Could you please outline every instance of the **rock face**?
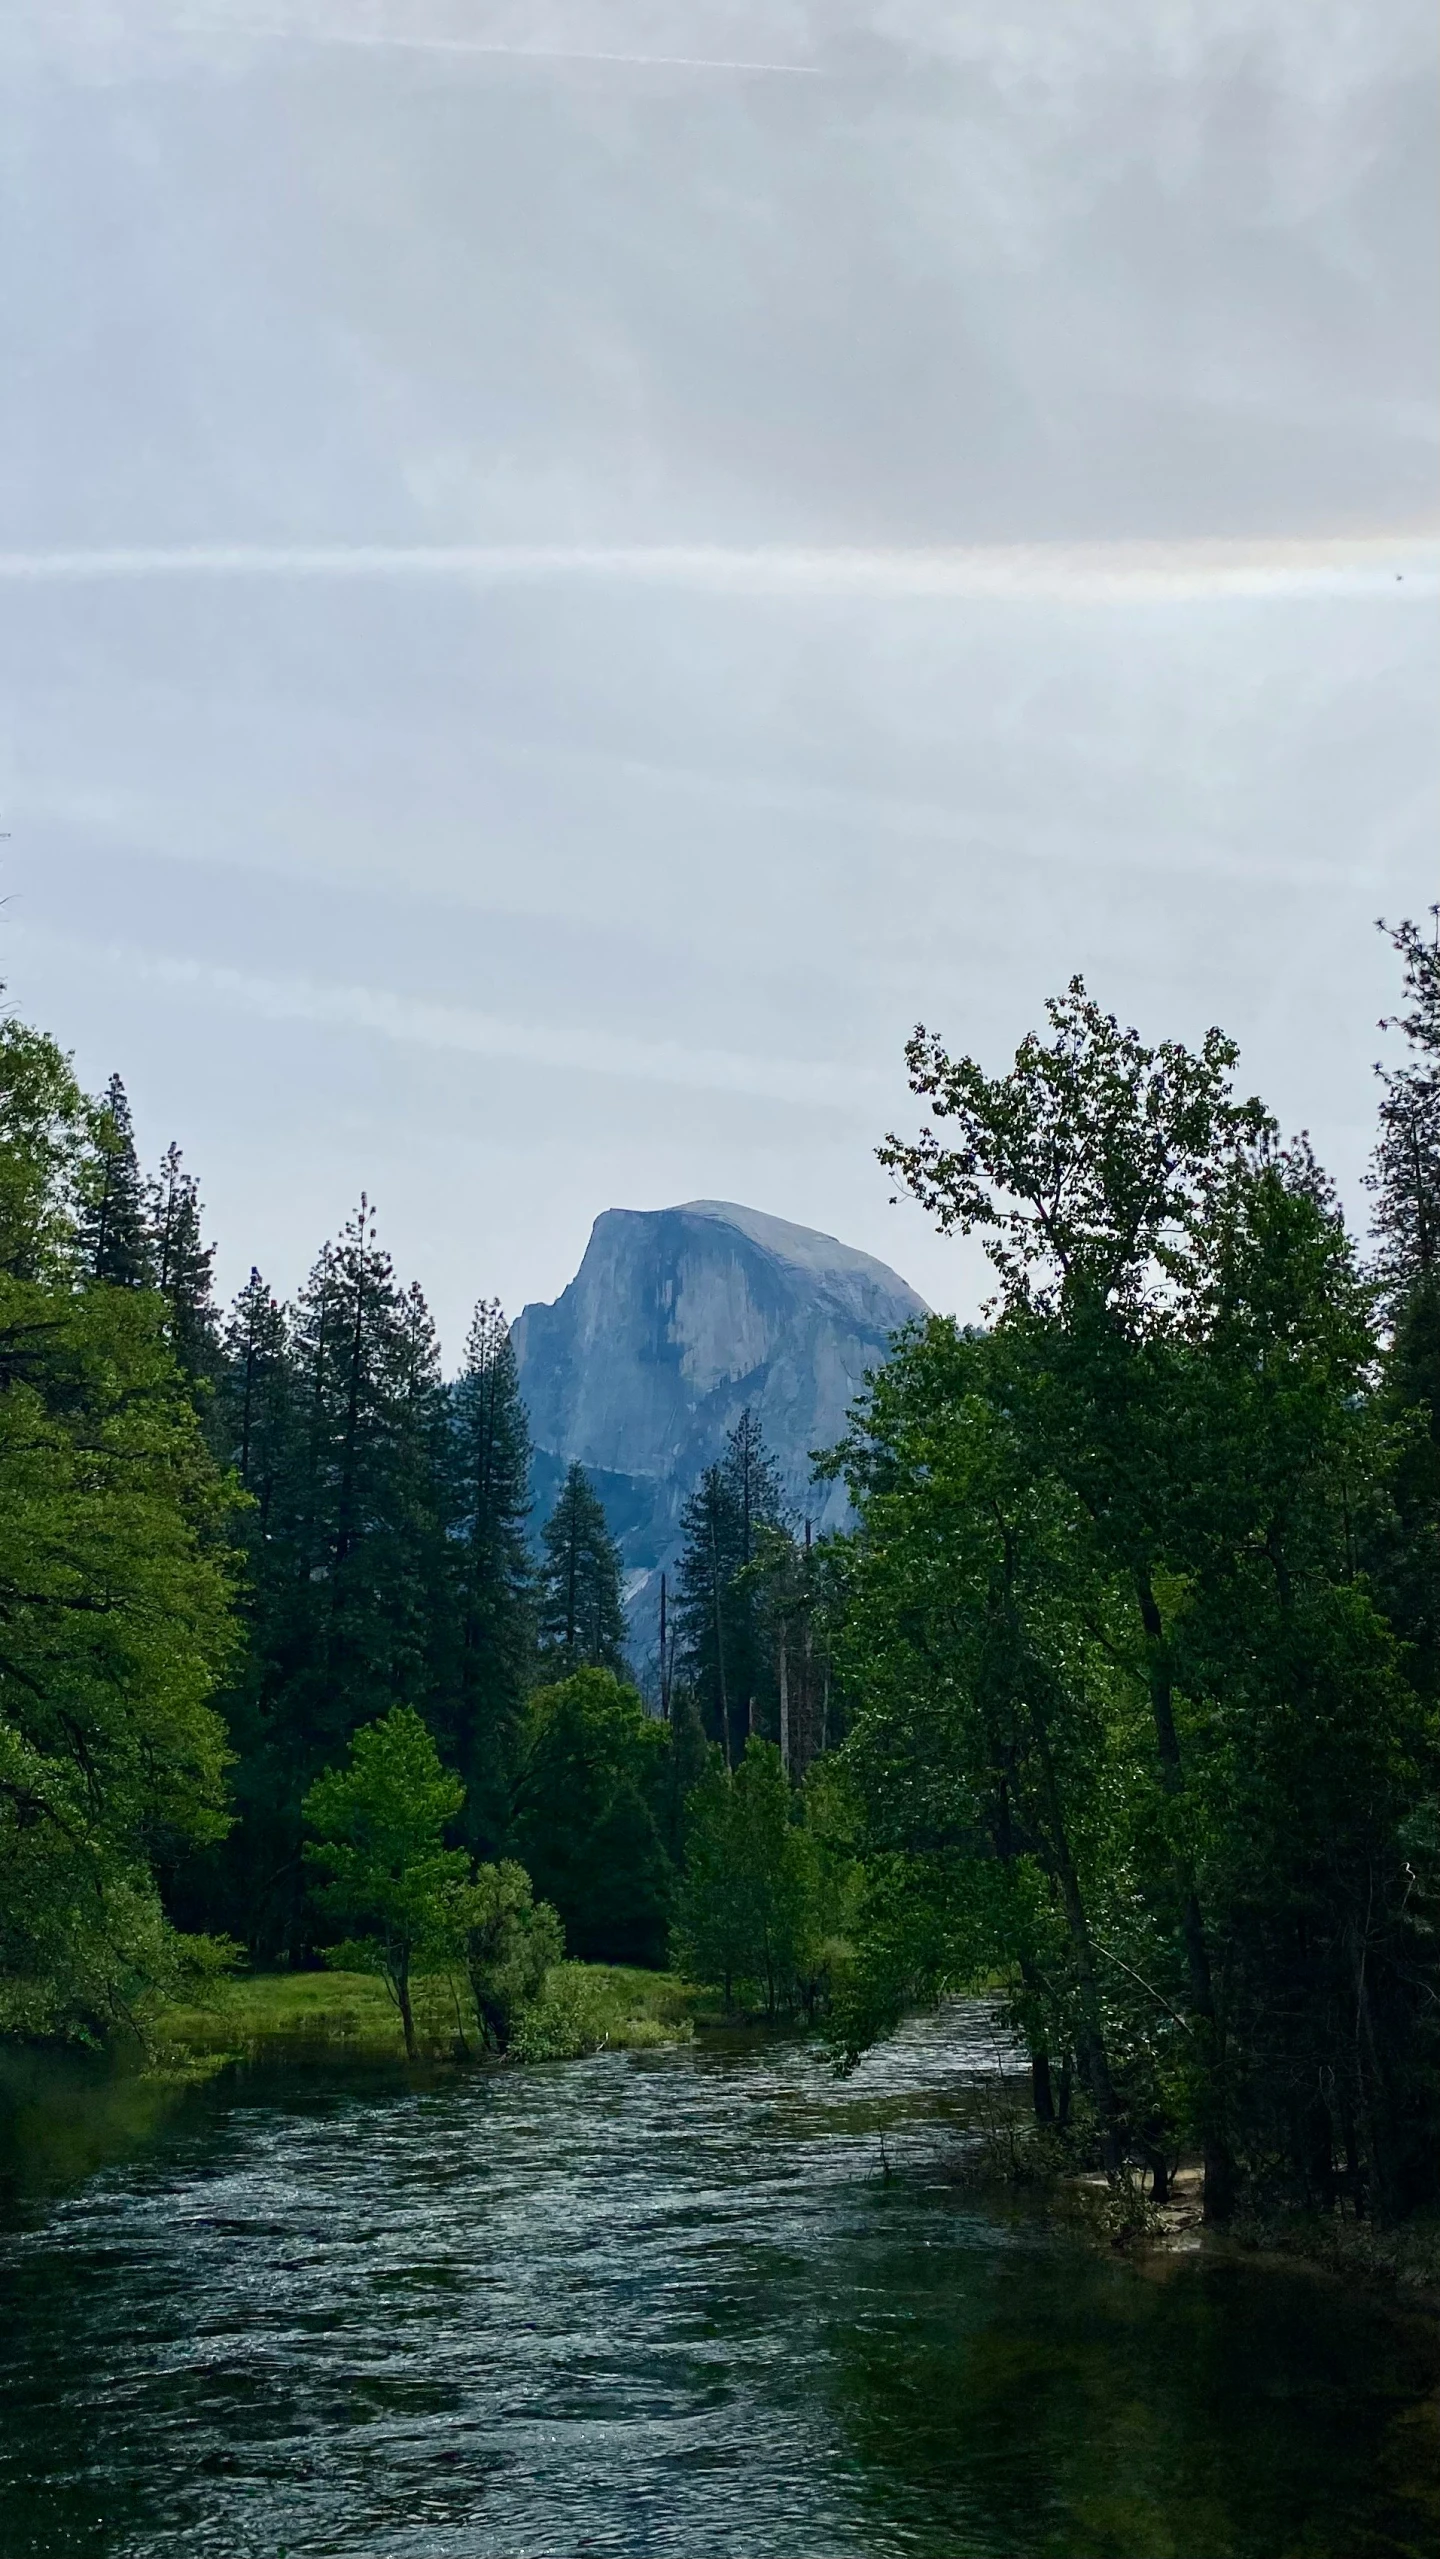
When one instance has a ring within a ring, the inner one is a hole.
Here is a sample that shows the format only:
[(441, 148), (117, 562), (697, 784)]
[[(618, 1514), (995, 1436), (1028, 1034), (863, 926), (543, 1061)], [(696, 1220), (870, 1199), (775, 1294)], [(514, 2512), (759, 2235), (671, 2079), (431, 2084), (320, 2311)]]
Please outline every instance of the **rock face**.
[(512, 1333), (536, 1456), (533, 1492), (542, 1517), (565, 1464), (576, 1458), (592, 1471), (640, 1599), (640, 1587), (675, 1551), (682, 1505), (748, 1404), (761, 1425), (793, 1507), (820, 1526), (839, 1523), (847, 1508), (843, 1486), (811, 1483), (810, 1451), (836, 1441), (865, 1373), (885, 1357), (890, 1335), (926, 1309), (917, 1294), (887, 1266), (827, 1236), (731, 1203), (699, 1201), (660, 1211), (609, 1210), (597, 1218), (580, 1270), (555, 1304), (527, 1306)]

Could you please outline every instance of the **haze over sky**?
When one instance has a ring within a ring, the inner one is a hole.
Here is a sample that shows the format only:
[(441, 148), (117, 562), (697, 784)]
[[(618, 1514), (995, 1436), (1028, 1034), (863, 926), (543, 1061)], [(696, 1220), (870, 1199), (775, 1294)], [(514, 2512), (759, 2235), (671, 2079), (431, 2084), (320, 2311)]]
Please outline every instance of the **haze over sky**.
[(1435, 898), (1436, 37), (1430, 0), (652, 0), (12, 0), (3, 17), (5, 393), (0, 431), (2, 969), (17, 1004), (72, 1046), (87, 1082), (124, 1073), (149, 1155), (175, 1134), (201, 1177), (228, 1291), (254, 1260), (287, 1292), (365, 1184), (402, 1274), (425, 1284), (453, 1360), (475, 1294), (550, 1298), (572, 1273), (598, 1210), (720, 1196), (822, 1228), (887, 1258), (936, 1305), (974, 1310), (984, 1266), (890, 1197), (871, 1150), (888, 1125), (916, 1125), (899, 1053), (917, 1017), (999, 1066), (1071, 970), (1149, 1035), (1237, 1032), (1247, 1080), (1311, 1135), (1357, 1208), (1392, 968), (1372, 924)]

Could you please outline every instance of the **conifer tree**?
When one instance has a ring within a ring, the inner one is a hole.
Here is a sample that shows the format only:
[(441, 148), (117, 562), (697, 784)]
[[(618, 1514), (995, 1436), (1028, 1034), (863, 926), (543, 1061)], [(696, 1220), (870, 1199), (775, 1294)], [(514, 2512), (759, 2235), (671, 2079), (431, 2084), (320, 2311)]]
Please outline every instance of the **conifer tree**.
[(531, 1644), (530, 1568), (524, 1532), (528, 1508), (529, 1437), (509, 1331), (498, 1299), (482, 1299), (474, 1310), (461, 1375), (452, 1393), (449, 1450), (452, 1474), (451, 1549), (454, 1596), (454, 1653), (445, 1712), (451, 1745), (467, 1785), (466, 1824), (482, 1856), (494, 1856), (508, 1835), (509, 1796)]
[(115, 1073), (95, 1114), (92, 1141), (82, 1177), (82, 1205), (76, 1234), (82, 1273), (90, 1280), (139, 1289), (153, 1284), (155, 1275), (147, 1200), (136, 1151), (131, 1111), (122, 1079)]
[(199, 1193), (195, 1177), (184, 1170), (180, 1148), (172, 1141), (163, 1156), (158, 1177), (150, 1186), (149, 1209), (151, 1261), (155, 1282), (168, 1308), (170, 1340), (179, 1366), (192, 1379), (214, 1380), (219, 1364), (218, 1326), (212, 1296), (214, 1245), (203, 1242)]
[(1440, 1285), (1440, 908), (1435, 908), (1435, 932), (1428, 941), (1413, 921), (1404, 921), (1388, 935), (1401, 959), (1407, 1011), (1381, 1026), (1401, 1030), (1409, 1052), (1399, 1068), (1377, 1068), (1383, 1087), (1379, 1132), (1369, 1184), (1376, 1201), (1374, 1228), (1379, 1249), (1378, 1269), (1394, 1319), (1415, 1295)]
[(539, 1581), (538, 1634), (545, 1677), (558, 1680), (591, 1666), (624, 1676), (626, 1628), (621, 1588), (621, 1561), (601, 1505), (581, 1464), (571, 1463), (543, 1536)]
[(227, 1371), (218, 1399), (232, 1460), (256, 1503), (247, 1528), (250, 1658), (229, 1702), (243, 1820), (220, 1881), (223, 1921), (265, 1954), (302, 1951), (307, 1941), (299, 1806), (307, 1784), (399, 1694), (432, 1712), (444, 1656), (451, 1570), (447, 1534), (448, 1415), (433, 1327), (421, 1292), (401, 1289), (375, 1235), (373, 1212), (365, 1200), (337, 1241), (324, 1246), (295, 1305), (284, 1318), (254, 1274), (227, 1326)]
[(782, 1503), (777, 1473), (752, 1412), (747, 1408), (728, 1438), (723, 1459), (706, 1471), (681, 1516), (685, 1542), (679, 1568), (679, 1616), (686, 1674), (696, 1696), (706, 1731), (723, 1745), (731, 1765), (737, 1765), (752, 1731), (778, 1739), (778, 1696), (772, 1647), (767, 1643), (760, 1559), (781, 1522)]
[(1392, 1621), (1412, 1645), (1419, 1684), (1428, 1697), (1440, 1696), (1440, 915), (1429, 939), (1409, 920), (1389, 933), (1402, 965), (1406, 1010), (1381, 1026), (1402, 1031), (1408, 1052), (1399, 1067), (1379, 1068), (1383, 1088), (1378, 1137), (1368, 1182), (1375, 1202), (1376, 1273), (1389, 1332), (1385, 1366), (1387, 1397), (1400, 1426), (1392, 1482), (1394, 1509), (1390, 1536), (1372, 1536), (1368, 1563), (1385, 1595)]
[(285, 1456), (289, 1403), (288, 1331), (285, 1316), (260, 1272), (253, 1265), (247, 1282), (235, 1301), (223, 1333), (221, 1381), (217, 1398), (216, 1434), (224, 1461), (234, 1467), (242, 1487), (256, 1503), (256, 1524), (262, 1539), (268, 1532), (278, 1475)]
[(743, 1748), (743, 1723), (732, 1725), (732, 1696), (738, 1695), (731, 1609), (734, 1579), (740, 1563), (737, 1523), (720, 1465), (708, 1467), (680, 1515), (684, 1543), (678, 1569), (678, 1613), (684, 1676), (707, 1736), (721, 1745), (731, 1766)]

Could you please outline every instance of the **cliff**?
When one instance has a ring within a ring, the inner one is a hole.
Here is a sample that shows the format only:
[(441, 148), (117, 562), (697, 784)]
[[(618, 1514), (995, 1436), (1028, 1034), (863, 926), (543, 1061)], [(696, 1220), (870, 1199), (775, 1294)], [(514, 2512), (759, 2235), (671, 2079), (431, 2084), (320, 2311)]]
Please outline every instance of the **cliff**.
[(527, 1306), (512, 1333), (536, 1454), (534, 1490), (542, 1514), (565, 1463), (578, 1458), (594, 1475), (637, 1590), (675, 1551), (680, 1507), (748, 1404), (760, 1423), (795, 1511), (826, 1527), (845, 1515), (844, 1487), (811, 1483), (810, 1451), (836, 1441), (865, 1373), (883, 1359), (893, 1331), (927, 1310), (915, 1292), (884, 1264), (827, 1236), (731, 1203), (699, 1201), (659, 1211), (608, 1210), (597, 1219), (577, 1276), (554, 1303)]

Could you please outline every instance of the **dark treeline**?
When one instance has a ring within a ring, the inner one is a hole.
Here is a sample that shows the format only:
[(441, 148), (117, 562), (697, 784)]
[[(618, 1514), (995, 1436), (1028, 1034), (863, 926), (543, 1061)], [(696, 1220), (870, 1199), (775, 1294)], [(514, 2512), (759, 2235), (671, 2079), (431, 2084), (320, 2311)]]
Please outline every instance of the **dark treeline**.
[(1256, 2199), (1397, 2215), (1438, 2199), (1440, 2096), (1440, 957), (1409, 924), (1398, 929), (1404, 1061), (1382, 1078), (1371, 1257), (1363, 1260), (1314, 1157), (1236, 1089), (1230, 1041), (1148, 1048), (1073, 984), (1000, 1077), (917, 1032), (909, 1065), (933, 1126), (881, 1156), (945, 1229), (982, 1235), (997, 1279), (984, 1330), (936, 1318), (903, 1334), (829, 1460), (855, 1504), (850, 1532), (812, 1540), (747, 1413), (689, 1498), (657, 1659), (633, 1675), (618, 1553), (585, 1470), (571, 1466), (547, 1521), (530, 1519), (528, 1432), (502, 1309), (478, 1304), (458, 1376), (446, 1379), (424, 1296), (394, 1273), (366, 1201), (285, 1305), (257, 1272), (222, 1313), (197, 1188), (175, 1146), (144, 1175), (121, 1082), (88, 1099), (53, 1043), (11, 1018), (0, 1025), (0, 2032), (109, 2036), (205, 1964), (304, 1965), (340, 1953), (384, 1972), (411, 2038), (410, 1977), (440, 1965), (469, 1985), (481, 2038), (501, 2044), (557, 1956), (681, 1966), (730, 2005), (821, 2017), (842, 2060), (945, 1991), (996, 1985), (1028, 2053), (1037, 2137), (1162, 2194), (1182, 2153), (1201, 2158), (1212, 2219)]
[[(365, 1200), (286, 1305), (255, 1270), (227, 1313), (217, 1309), (198, 1189), (172, 1144), (153, 1179), (143, 1174), (122, 1081), (87, 1099), (55, 1045), (12, 1019), (0, 1031), (0, 1147), (5, 1213), (0, 1419), (8, 1432), (0, 1603), (0, 2027), (106, 2035), (191, 1964), (237, 1946), (259, 1965), (310, 1963), (335, 1939), (339, 1904), (313, 1871), (315, 1792), (398, 1707), (418, 1717), (456, 1794), (445, 1828), (475, 1877), (524, 1868), (576, 1956), (663, 1964), (686, 1852), (686, 1805), (707, 1763), (701, 1716), (736, 1758), (760, 1734), (807, 1760), (803, 1703), (814, 1612), (758, 1434), (747, 1415), (715, 1480), (703, 1630), (672, 1630), (661, 1718), (647, 1712), (630, 1671), (619, 1555), (584, 1469), (570, 1466), (550, 1517), (530, 1536), (528, 1434), (505, 1317), (493, 1299), (477, 1305), (458, 1377), (446, 1381), (423, 1293), (397, 1278)], [(738, 1710), (728, 1725), (711, 1710), (709, 1644), (715, 1627)], [(769, 1656), (802, 1615), (788, 1711)], [(693, 1528), (681, 1580), (699, 1588)], [(746, 1525), (733, 1533), (731, 1485), (738, 1480)]]
[(984, 1235), (998, 1284), (988, 1331), (929, 1323), (872, 1382), (843, 1458), (863, 1519), (850, 1555), (841, 1655), (858, 1706), (846, 1757), (868, 1855), (854, 2044), (932, 1985), (999, 1973), (1031, 2055), (1036, 2116), (1058, 2127), (1078, 2108), (1107, 2168), (1144, 2161), (1161, 2196), (1182, 2149), (1203, 2156), (1207, 2216), (1224, 2220), (1242, 2195), (1397, 2214), (1434, 2199), (1440, 2176), (1440, 1736), (1436, 1636), (1440, 1581), (1440, 958), (1408, 925), (1395, 936), (1405, 976), (1408, 1061), (1385, 1077), (1374, 1181), (1379, 1262), (1366, 1271), (1307, 1143), (1284, 1147), (1261, 1104), (1236, 1094), (1230, 1041), (1147, 1049), (1073, 985), (999, 1079), (919, 1032), (909, 1064), (936, 1124), (914, 1144), (891, 1139), (882, 1157), (947, 1229)]

